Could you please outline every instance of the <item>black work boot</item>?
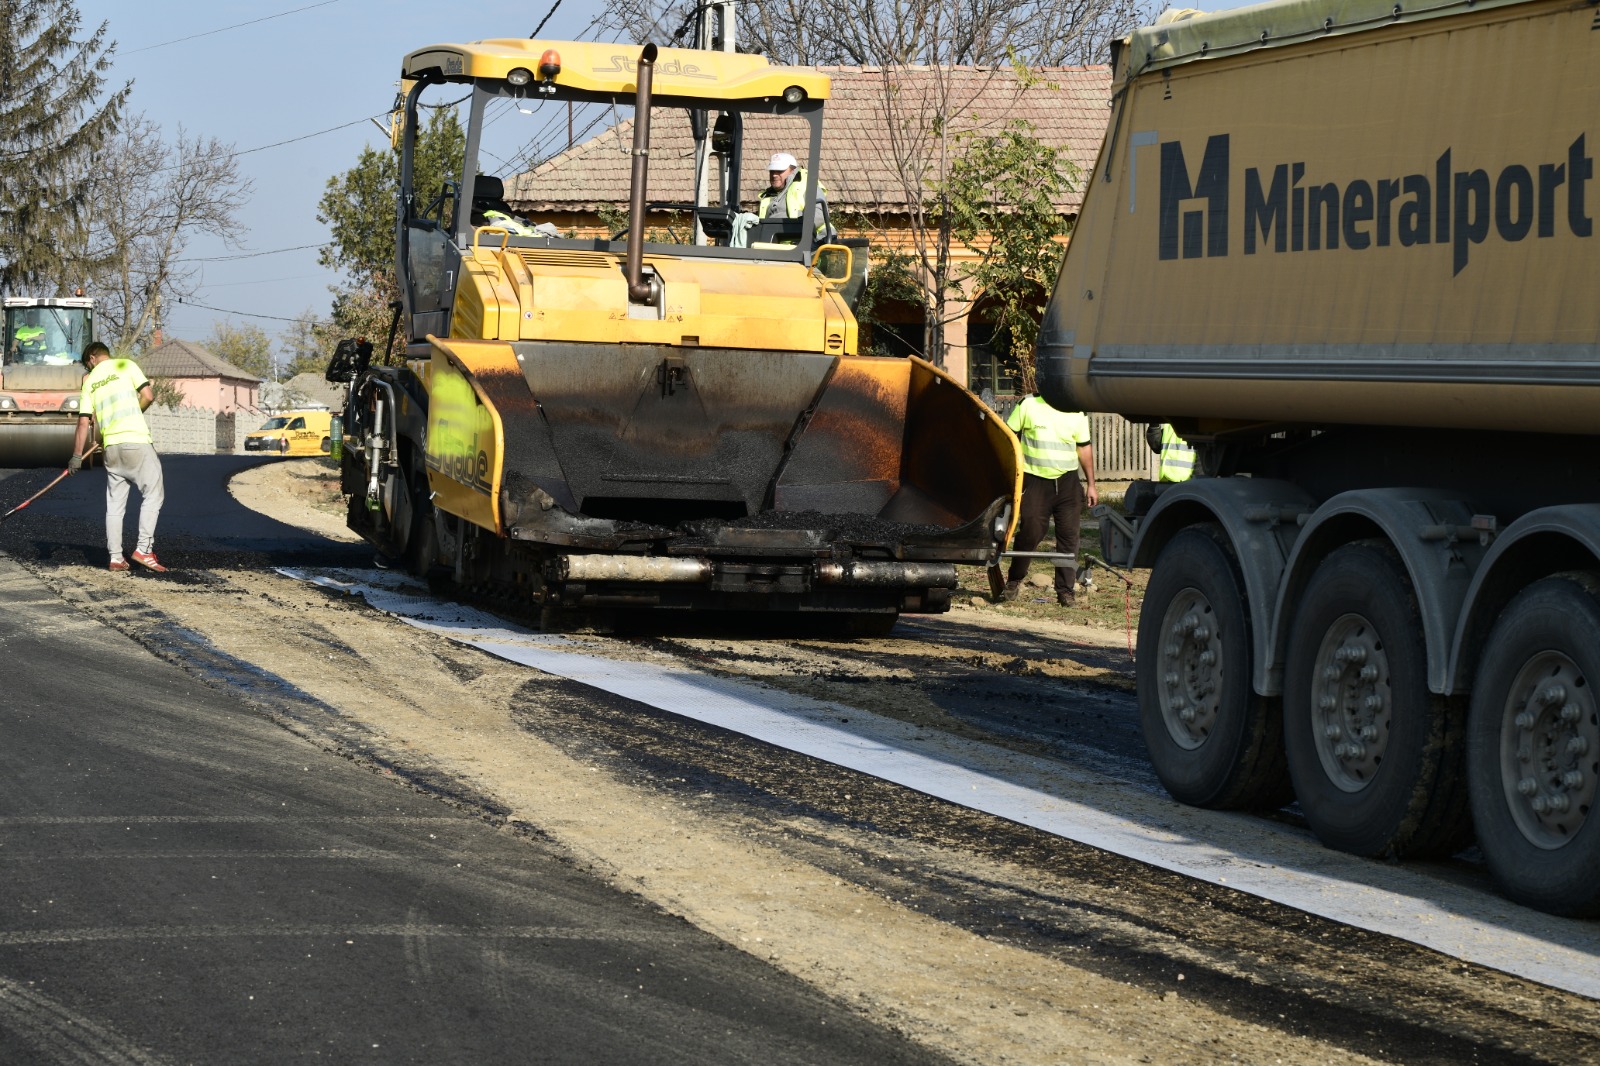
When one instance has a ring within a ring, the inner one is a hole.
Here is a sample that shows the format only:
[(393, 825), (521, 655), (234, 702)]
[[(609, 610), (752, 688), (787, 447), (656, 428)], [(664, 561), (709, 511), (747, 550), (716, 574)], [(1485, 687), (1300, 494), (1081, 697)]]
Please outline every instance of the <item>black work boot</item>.
[(1076, 569), (1063, 569), (1057, 572), (1065, 579), (1065, 584), (1058, 584), (1056, 589), (1058, 605), (1069, 607), (1075, 605)]
[(1022, 581), (1007, 581), (999, 598), (1003, 602), (1011, 602), (1018, 599), (1022, 585)]

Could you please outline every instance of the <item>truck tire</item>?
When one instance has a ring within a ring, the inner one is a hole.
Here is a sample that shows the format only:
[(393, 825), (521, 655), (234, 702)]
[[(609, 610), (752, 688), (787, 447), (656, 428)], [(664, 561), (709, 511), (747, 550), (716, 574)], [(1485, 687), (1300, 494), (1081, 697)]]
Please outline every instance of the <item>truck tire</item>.
[(1222, 529), (1207, 523), (1182, 530), (1163, 549), (1156, 562), (1141, 611), (1136, 662), (1141, 728), (1156, 775), (1173, 797), (1186, 804), (1215, 809), (1275, 809), (1292, 798), (1281, 746), (1282, 718), (1276, 701), (1252, 691), (1252, 640), (1242, 574)]
[(1600, 581), (1590, 574), (1562, 574), (1536, 582), (1520, 593), (1496, 622), (1486, 644), (1472, 694), (1468, 734), (1468, 768), (1472, 789), (1471, 804), (1480, 848), (1500, 889), (1513, 900), (1555, 914), (1583, 918), (1600, 916), (1600, 817), (1594, 812), (1600, 768)]
[(1338, 548), (1319, 566), (1305, 590), (1290, 631), (1284, 690), (1284, 738), (1291, 780), (1308, 823), (1325, 845), (1359, 855), (1389, 857), (1454, 853), (1470, 840), (1464, 768), (1465, 711), (1462, 700), (1436, 696), (1429, 691), (1422, 621), (1410, 580), (1396, 553), (1383, 541), (1362, 541)]

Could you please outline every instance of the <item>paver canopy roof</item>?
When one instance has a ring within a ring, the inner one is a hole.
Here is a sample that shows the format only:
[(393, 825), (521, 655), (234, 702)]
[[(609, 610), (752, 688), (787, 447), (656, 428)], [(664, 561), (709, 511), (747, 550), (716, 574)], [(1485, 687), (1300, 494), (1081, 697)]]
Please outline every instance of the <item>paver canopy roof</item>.
[[(1108, 122), (1111, 73), (1105, 66), (1036, 69), (1028, 85), (1012, 69), (823, 67), (832, 80), (833, 95), (824, 112), (824, 156), (820, 173), (832, 206), (891, 212), (905, 207), (919, 178), (896, 168), (895, 158), (924, 158), (925, 152), (895, 146), (926, 145), (935, 102), (943, 97), (953, 134), (968, 130), (998, 132), (1013, 118), (1027, 119), (1043, 142), (1060, 148), (1085, 175), (1093, 164)], [(507, 200), (522, 211), (585, 211), (627, 202), (631, 163), (632, 119), (624, 119), (598, 136), (506, 181)], [(685, 111), (659, 108), (652, 118), (649, 200), (688, 202), (694, 200), (694, 145)], [(801, 121), (774, 116), (747, 115), (745, 159), (740, 202), (752, 204), (766, 183), (766, 163), (771, 154), (785, 150), (803, 158), (806, 143)], [(1058, 206), (1073, 214), (1081, 203), (1083, 180)]]

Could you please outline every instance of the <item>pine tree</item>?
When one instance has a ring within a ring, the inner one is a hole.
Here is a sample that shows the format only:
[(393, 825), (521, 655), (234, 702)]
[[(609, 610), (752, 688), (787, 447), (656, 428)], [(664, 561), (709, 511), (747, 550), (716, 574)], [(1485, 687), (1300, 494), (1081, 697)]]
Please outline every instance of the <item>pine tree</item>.
[(13, 293), (60, 278), (73, 231), (85, 222), (97, 150), (115, 130), (132, 83), (101, 99), (115, 43), (108, 40), (105, 22), (85, 39), (79, 39), (80, 17), (73, 0), (0, 0), (0, 293)]

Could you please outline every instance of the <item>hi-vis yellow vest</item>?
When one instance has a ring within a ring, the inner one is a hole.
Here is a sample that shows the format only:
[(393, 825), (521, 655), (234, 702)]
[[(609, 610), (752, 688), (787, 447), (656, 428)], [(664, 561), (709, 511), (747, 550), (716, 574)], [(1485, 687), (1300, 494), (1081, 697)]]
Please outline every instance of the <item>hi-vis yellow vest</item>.
[(1091, 443), (1089, 418), (1084, 412), (1060, 412), (1037, 396), (1030, 396), (1015, 407), (1007, 418), (1007, 425), (1019, 435), (1025, 473), (1053, 480), (1079, 469), (1077, 447)]
[[(803, 168), (797, 170), (784, 190), (783, 214), (770, 214), (774, 198), (773, 192), (770, 188), (763, 190), (758, 198), (758, 209), (757, 214), (759, 218), (800, 218), (805, 205), (807, 180), (806, 173)], [(819, 184), (819, 197), (826, 197), (826, 187)]]
[(1194, 448), (1176, 434), (1171, 425), (1163, 423), (1158, 477), (1161, 482), (1181, 482), (1187, 480), (1192, 476), (1196, 457)]
[(485, 225), (503, 228), (513, 235), (519, 235), (530, 236), (535, 235), (535, 229), (516, 217), (498, 210), (483, 211)]
[(138, 364), (130, 360), (113, 358), (101, 361), (82, 381), (79, 412), (92, 415), (103, 446), (133, 443), (152, 443), (152, 438), (139, 403), (138, 392), (148, 381)]

